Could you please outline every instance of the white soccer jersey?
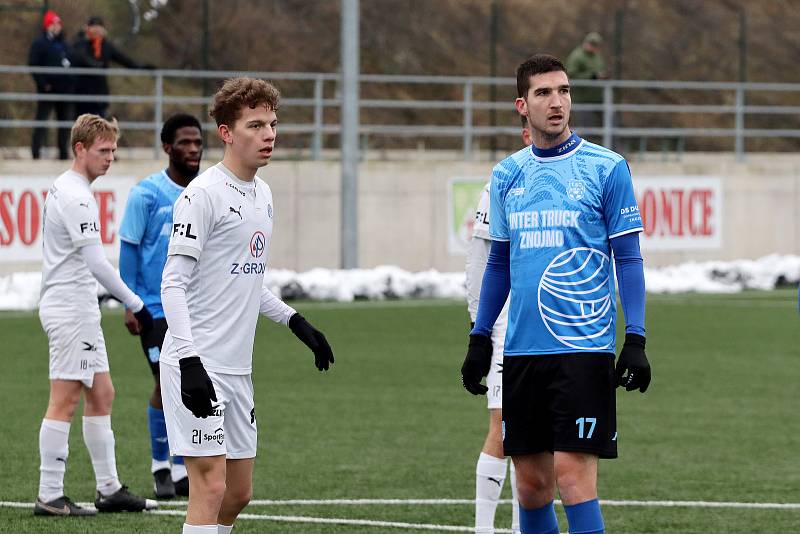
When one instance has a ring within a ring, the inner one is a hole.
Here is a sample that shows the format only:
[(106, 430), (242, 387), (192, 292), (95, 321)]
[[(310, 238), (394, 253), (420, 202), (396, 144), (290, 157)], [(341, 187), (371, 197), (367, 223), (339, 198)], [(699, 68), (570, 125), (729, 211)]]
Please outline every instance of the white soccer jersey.
[[(194, 346), (207, 370), (227, 374), (247, 374), (251, 372), (254, 337), (259, 312), (262, 284), (267, 263), (269, 246), (273, 227), (273, 210), (271, 190), (267, 184), (257, 177), (251, 183), (240, 180), (221, 164), (217, 164), (195, 178), (174, 205), (173, 228), (167, 254), (189, 256), (198, 260), (185, 291)], [(160, 361), (170, 365), (178, 365), (178, 356), (172, 335), (167, 331)]]
[(483, 190), (476, 210), (473, 227), (473, 237), (477, 237), (488, 241), (491, 239), (489, 235), (489, 225), (490, 183), (487, 183)]
[(57, 178), (46, 196), (43, 219), (43, 261), (41, 287), (40, 311), (52, 315), (66, 315), (72, 317), (86, 313), (99, 313), (97, 298), (97, 283), (78, 250), (83, 246), (101, 243), (98, 206), (92, 193), (88, 179), (76, 172), (68, 170)]

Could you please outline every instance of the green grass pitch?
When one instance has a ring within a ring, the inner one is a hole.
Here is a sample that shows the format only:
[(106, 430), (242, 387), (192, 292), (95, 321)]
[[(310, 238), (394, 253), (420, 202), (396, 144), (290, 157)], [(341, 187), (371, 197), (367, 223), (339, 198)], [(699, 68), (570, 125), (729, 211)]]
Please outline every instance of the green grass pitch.
[[(472, 499), (474, 492), (474, 467), (488, 425), (484, 398), (472, 398), (460, 386), (459, 371), (466, 345), (468, 320), (464, 303), (445, 301), (373, 303), (301, 303), (296, 306), (329, 337), (337, 360), (328, 375), (316, 372), (311, 354), (286, 330), (263, 319), (259, 326), (254, 357), (254, 379), (260, 436), (254, 483), (254, 499)], [(735, 294), (651, 296), (648, 301), (648, 350), (654, 377), (648, 394), (618, 392), (619, 460), (601, 462), (600, 497), (620, 501), (714, 501), (800, 504), (800, 416), (800, 359), (795, 291)], [(0, 315), (4, 423), (0, 467), (0, 532), (120, 532), (180, 532), (183, 517), (148, 514), (122, 514), (82, 519), (33, 518), (31, 508), (11, 508), (8, 503), (33, 503), (38, 485), (38, 430), (47, 402), (47, 344), (35, 313), (4, 313)], [(152, 494), (146, 410), (152, 380), (137, 341), (125, 332), (120, 311), (106, 311), (103, 322), (116, 392), (113, 417), (120, 477), (138, 494)], [(603, 507), (608, 533), (737, 533), (798, 531), (800, 509), (763, 509), (638, 505)], [(472, 524), (472, 506), (463, 504), (341, 505), (251, 505), (245, 512), (261, 516), (280, 515), (467, 526)], [(240, 519), (234, 532), (371, 533), (421, 530), (356, 525), (293, 523), (261, 519)], [(72, 427), (66, 490), (77, 501), (93, 500), (94, 480), (77, 417)], [(509, 528), (510, 505), (500, 505), (497, 527)], [(562, 511), (558, 507), (562, 533), (568, 529)]]

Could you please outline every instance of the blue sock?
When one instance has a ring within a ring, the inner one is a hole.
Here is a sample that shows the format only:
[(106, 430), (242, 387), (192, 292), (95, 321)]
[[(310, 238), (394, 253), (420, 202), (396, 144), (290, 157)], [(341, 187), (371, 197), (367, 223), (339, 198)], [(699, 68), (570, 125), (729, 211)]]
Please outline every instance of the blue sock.
[(184, 463), (184, 458), (181, 456), (174, 456), (172, 460), (172, 463), (175, 464), (183, 465)]
[(163, 410), (148, 405), (148, 420), (151, 440), (152, 458), (157, 461), (167, 461), (169, 458), (169, 448), (164, 414)]
[(530, 509), (526, 509), (521, 505), (519, 506), (520, 518), (520, 526), (522, 534), (559, 534), (559, 528), (553, 502), (552, 500), (550, 503), (540, 508)]
[(603, 519), (598, 498), (578, 504), (564, 506), (568, 521), (570, 534), (602, 534), (605, 532)]

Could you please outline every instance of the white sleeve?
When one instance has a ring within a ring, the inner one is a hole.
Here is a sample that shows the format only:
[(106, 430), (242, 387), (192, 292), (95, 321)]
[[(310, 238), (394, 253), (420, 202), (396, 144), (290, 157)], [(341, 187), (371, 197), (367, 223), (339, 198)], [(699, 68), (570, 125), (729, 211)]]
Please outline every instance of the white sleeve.
[(102, 246), (98, 243), (93, 243), (82, 246), (79, 249), (81, 256), (87, 265), (90, 271), (97, 281), (128, 308), (135, 313), (139, 311), (143, 308), (144, 304), (140, 297), (133, 293), (123, 281), (118, 273), (106, 258)]
[(469, 314), (472, 322), (476, 319), (483, 276), (486, 266), (491, 245), (491, 241), (478, 237), (473, 237), (468, 247), (466, 263), (466, 284), (468, 307)]
[(295, 314), (296, 310), (282, 301), (271, 292), (266, 285), (262, 285), (259, 311), (263, 315), (275, 322), (280, 324), (287, 325), (291, 316)]
[(197, 262), (195, 258), (185, 255), (177, 254), (168, 256), (163, 272), (161, 290), (162, 305), (169, 330), (175, 344), (179, 359), (192, 356), (199, 356), (194, 345), (191, 330), (190, 318), (186, 296), (186, 290), (192, 273)]

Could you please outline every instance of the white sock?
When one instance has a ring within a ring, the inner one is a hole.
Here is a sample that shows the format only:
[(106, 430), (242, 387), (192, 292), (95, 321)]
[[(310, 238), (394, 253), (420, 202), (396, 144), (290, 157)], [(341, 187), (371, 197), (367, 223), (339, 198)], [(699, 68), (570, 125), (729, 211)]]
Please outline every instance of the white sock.
[(233, 528), (233, 525), (230, 525), (230, 526), (218, 524), (217, 526), (218, 530), (218, 534), (230, 534)]
[(218, 530), (217, 525), (191, 525), (184, 523), (182, 533), (185, 534), (217, 534)]
[(40, 480), (38, 497), (44, 502), (49, 502), (64, 495), (64, 476), (68, 454), (68, 443), (70, 423), (48, 419), (42, 419), (39, 437), (40, 460)]
[(516, 475), (513, 461), (509, 461), (509, 475), (512, 492), (512, 534), (520, 534), (519, 504), (516, 483)]
[(184, 464), (172, 464), (172, 468), (171, 475), (173, 482), (176, 482), (182, 479), (187, 477), (188, 475), (186, 468)]
[(476, 468), (476, 491), (475, 514), (475, 534), (492, 534), (494, 530), (494, 521), (496, 509), (506, 475), (507, 460), (503, 458), (497, 458), (482, 452), (479, 457)]
[(151, 462), (151, 474), (164, 469), (169, 469), (171, 468), (170, 464), (168, 460), (163, 461), (152, 459)]
[(83, 417), (83, 437), (91, 458), (96, 478), (96, 486), (98, 491), (105, 496), (111, 495), (121, 488), (117, 473), (115, 454), (115, 438), (111, 428), (110, 415), (98, 416)]

